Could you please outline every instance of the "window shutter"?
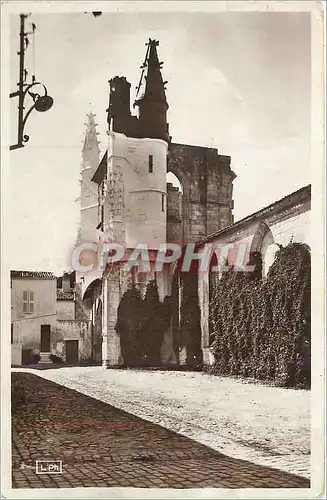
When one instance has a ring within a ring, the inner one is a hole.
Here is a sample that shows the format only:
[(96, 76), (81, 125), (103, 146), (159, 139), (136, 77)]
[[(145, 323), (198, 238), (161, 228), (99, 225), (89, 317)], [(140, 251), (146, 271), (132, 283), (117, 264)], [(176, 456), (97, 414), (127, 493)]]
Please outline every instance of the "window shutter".
[(34, 292), (30, 291), (24, 291), (23, 294), (23, 313), (25, 314), (29, 314), (34, 313), (34, 308), (35, 296)]
[(34, 313), (34, 292), (30, 292), (29, 301), (29, 313)]
[(23, 291), (23, 312), (24, 314), (28, 314), (28, 293), (27, 291)]

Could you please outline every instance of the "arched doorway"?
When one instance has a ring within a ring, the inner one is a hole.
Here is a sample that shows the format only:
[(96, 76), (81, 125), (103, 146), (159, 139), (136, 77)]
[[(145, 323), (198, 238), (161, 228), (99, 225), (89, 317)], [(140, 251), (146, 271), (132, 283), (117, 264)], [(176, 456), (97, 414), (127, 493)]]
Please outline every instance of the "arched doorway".
[(85, 319), (89, 322), (89, 326), (91, 330), (91, 356), (93, 361), (101, 363), (102, 343), (102, 302), (101, 298), (102, 292), (102, 279), (96, 279), (89, 284), (84, 293), (80, 306)]
[(102, 290), (102, 280), (100, 279), (96, 279), (90, 283), (84, 293), (82, 298), (82, 302), (83, 310), (86, 315), (89, 314), (89, 319), (91, 319), (91, 311), (95, 304), (97, 298), (101, 296)]

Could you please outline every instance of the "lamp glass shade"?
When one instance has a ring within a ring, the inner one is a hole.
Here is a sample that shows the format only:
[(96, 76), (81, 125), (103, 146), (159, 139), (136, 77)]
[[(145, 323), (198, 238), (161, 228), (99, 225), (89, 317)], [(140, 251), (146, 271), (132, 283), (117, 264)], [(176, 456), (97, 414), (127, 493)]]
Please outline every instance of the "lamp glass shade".
[(47, 95), (38, 98), (35, 104), (35, 109), (40, 112), (43, 112), (48, 110), (52, 107), (53, 103), (53, 98)]

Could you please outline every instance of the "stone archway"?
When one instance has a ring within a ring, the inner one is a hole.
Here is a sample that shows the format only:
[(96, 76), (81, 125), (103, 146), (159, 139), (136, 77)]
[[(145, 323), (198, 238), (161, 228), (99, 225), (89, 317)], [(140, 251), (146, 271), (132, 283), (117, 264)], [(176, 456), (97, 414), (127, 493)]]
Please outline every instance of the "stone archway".
[(75, 319), (81, 321), (88, 321), (92, 320), (92, 312), (96, 299), (101, 295), (102, 287), (102, 280), (99, 278), (97, 278), (92, 281), (87, 283), (86, 285), (82, 282), (77, 282), (75, 286)]
[(90, 313), (92, 309), (94, 309), (97, 298), (101, 296), (102, 290), (102, 280), (98, 278), (88, 284), (88, 286), (84, 292), (82, 299), (82, 305), (84, 313), (86, 314)]
[[(91, 334), (91, 357), (94, 362), (101, 362), (102, 342), (102, 303), (101, 299), (102, 291), (102, 280), (98, 278), (88, 284), (88, 285), (84, 292), (83, 297), (79, 304), (79, 306), (81, 313), (80, 319), (88, 320)], [(98, 307), (101, 302), (101, 308)]]
[(266, 256), (267, 250), (270, 245), (274, 245), (275, 242), (274, 237), (269, 227), (265, 222), (261, 221), (258, 225), (254, 234), (251, 245), (250, 250), (250, 255), (260, 251), (262, 263), (262, 271), (264, 277), (266, 274)]
[(187, 241), (187, 234), (186, 221), (188, 220), (189, 210), (189, 189), (187, 177), (184, 174), (176, 162), (169, 162), (167, 174), (171, 173), (177, 180), (180, 186), (180, 189), (169, 181), (169, 176), (167, 179), (167, 242), (173, 243), (177, 243), (183, 246)]
[(232, 214), (233, 203), (232, 196), (233, 187), (232, 183), (236, 176), (230, 167), (231, 157), (219, 155), (217, 149), (171, 143), (168, 150), (167, 172), (172, 172), (178, 179), (183, 189), (182, 209), (183, 243), (194, 243), (214, 232), (232, 223), (233, 219)]

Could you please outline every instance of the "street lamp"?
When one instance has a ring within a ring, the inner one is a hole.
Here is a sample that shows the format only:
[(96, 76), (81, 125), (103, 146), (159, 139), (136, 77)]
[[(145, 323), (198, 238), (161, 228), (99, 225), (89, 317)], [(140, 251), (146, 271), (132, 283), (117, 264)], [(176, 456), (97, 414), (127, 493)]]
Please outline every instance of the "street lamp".
[[(25, 20), (28, 16), (24, 14), (20, 14), (20, 51), (18, 52), (19, 58), (19, 74), (18, 91), (11, 93), (10, 98), (18, 97), (18, 131), (17, 144), (10, 146), (10, 150), (12, 150), (24, 147), (24, 143), (28, 142), (29, 136), (23, 133), (28, 118), (34, 109), (39, 112), (43, 112), (48, 110), (52, 107), (53, 103), (52, 97), (48, 95), (48, 91), (44, 84), (37, 82), (33, 74), (30, 84), (26, 82), (28, 73), (24, 66), (24, 62), (25, 52), (29, 44), (29, 41), (27, 35), (33, 34), (34, 35), (36, 27), (34, 23), (32, 23), (32, 33), (25, 33)], [(24, 113), (25, 109), (24, 102), (27, 95), (32, 99), (33, 103), (29, 109)]]

